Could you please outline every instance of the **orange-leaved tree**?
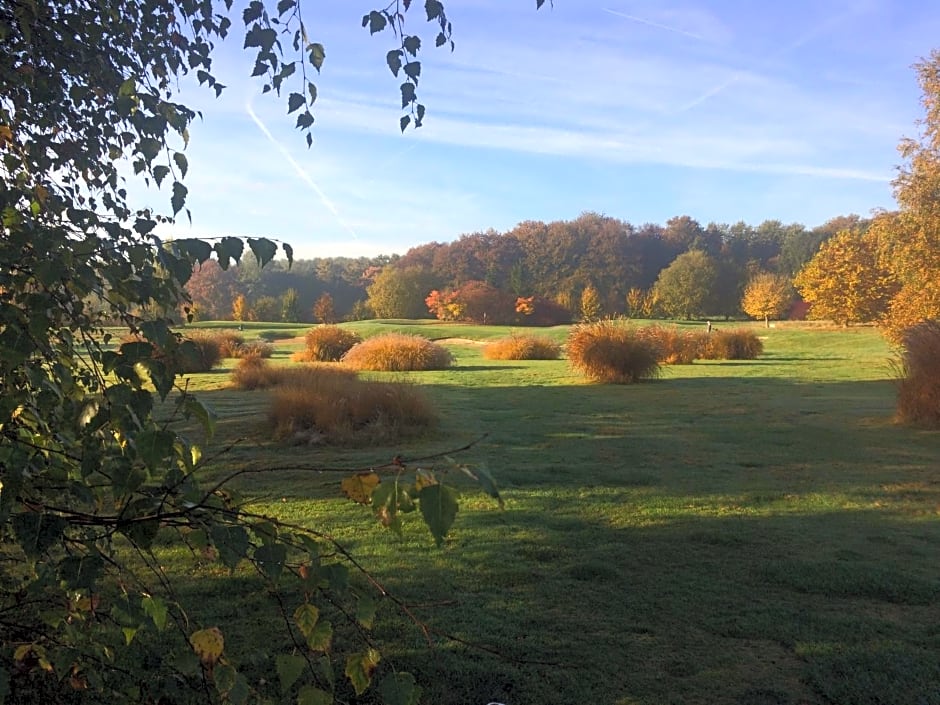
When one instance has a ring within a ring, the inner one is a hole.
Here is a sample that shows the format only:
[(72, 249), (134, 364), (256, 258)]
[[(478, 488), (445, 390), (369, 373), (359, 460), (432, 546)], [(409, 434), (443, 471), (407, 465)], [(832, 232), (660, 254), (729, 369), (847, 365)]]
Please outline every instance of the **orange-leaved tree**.
[(741, 303), (742, 310), (751, 317), (758, 319), (764, 319), (765, 323), (769, 328), (771, 318), (778, 319), (785, 315), (793, 301), (794, 293), (792, 284), (788, 278), (782, 275), (768, 272), (759, 272), (751, 278), (745, 288)]
[(892, 275), (880, 266), (875, 239), (869, 235), (860, 235), (851, 231), (842, 231), (822, 245), (817, 253), (796, 276), (794, 284), (804, 300), (811, 305), (808, 316), (817, 320), (831, 320), (843, 326), (853, 323), (878, 321), (883, 315), (895, 290)]

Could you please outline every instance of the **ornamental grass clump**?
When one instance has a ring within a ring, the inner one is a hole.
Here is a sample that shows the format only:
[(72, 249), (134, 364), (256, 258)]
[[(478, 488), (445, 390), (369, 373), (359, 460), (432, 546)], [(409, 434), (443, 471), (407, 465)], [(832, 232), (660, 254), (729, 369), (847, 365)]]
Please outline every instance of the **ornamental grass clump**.
[(638, 335), (644, 337), (657, 347), (659, 351), (659, 362), (669, 365), (680, 364), (691, 364), (694, 360), (703, 358), (705, 347), (707, 342), (705, 333), (688, 331), (683, 331), (675, 327), (654, 325), (644, 327), (638, 331)]
[(345, 379), (356, 379), (355, 371), (332, 365), (315, 365), (300, 367), (276, 366), (269, 364), (266, 360), (259, 357), (247, 357), (241, 359), (233, 371), (231, 376), (232, 386), (237, 389), (249, 391), (269, 388), (280, 386), (305, 383), (311, 376), (324, 376), (329, 375)]
[(271, 404), (268, 416), (276, 439), (308, 444), (353, 443), (370, 445), (376, 443), (393, 441), (406, 436), (419, 434), (435, 423), (438, 418), (426, 396), (417, 386), (401, 382), (381, 382), (360, 380), (351, 371), (334, 368), (306, 367), (299, 370), (305, 374), (290, 375), (289, 381), (275, 386), (271, 392)]
[(561, 353), (560, 345), (555, 341), (545, 337), (526, 334), (519, 334), (489, 342), (483, 349), (483, 357), (492, 360), (555, 360), (559, 358)]
[(572, 366), (593, 381), (620, 384), (634, 383), (657, 377), (660, 371), (659, 359), (660, 351), (656, 343), (636, 328), (622, 322), (605, 320), (573, 327), (567, 340), (567, 353)]
[(223, 358), (235, 358), (240, 357), (239, 352), (241, 348), (245, 345), (245, 338), (238, 331), (227, 329), (212, 331), (201, 331), (201, 334), (215, 339), (218, 343), (220, 349), (220, 353)]
[(388, 333), (369, 338), (351, 348), (342, 358), (342, 362), (354, 369), (378, 371), (421, 371), (446, 369), (452, 364), (453, 358), (450, 352), (442, 346), (420, 336), (395, 333)]
[(754, 331), (746, 328), (727, 330), (713, 330), (708, 336), (704, 357), (713, 360), (749, 360), (756, 359), (763, 351), (763, 343)]
[(897, 417), (903, 422), (930, 429), (940, 429), (940, 319), (923, 322), (907, 329), (902, 336), (903, 347), (897, 367), (898, 376)]
[(335, 325), (320, 325), (308, 331), (305, 338), (306, 346), (304, 350), (297, 353), (293, 356), (294, 361), (309, 362), (333, 362), (338, 361), (354, 346), (363, 341), (359, 335)]

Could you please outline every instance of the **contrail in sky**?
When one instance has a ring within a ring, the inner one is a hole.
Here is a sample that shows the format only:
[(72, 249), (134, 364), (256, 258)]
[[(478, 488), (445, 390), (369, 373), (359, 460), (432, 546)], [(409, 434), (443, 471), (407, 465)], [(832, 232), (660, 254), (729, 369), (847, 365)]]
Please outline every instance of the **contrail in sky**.
[(291, 166), (304, 183), (318, 196), (324, 206), (333, 214), (337, 221), (353, 238), (358, 240), (358, 235), (350, 225), (343, 218), (335, 206), (309, 174), (293, 157), (285, 147), (275, 138), (255, 112), (249, 100), (245, 106), (247, 113), (271, 144), (275, 146), (280, 153)]
[(643, 18), (607, 8), (603, 8), (603, 11), (612, 15), (623, 18), (652, 27), (679, 34), (702, 41), (708, 41), (705, 37), (682, 29), (654, 22)]

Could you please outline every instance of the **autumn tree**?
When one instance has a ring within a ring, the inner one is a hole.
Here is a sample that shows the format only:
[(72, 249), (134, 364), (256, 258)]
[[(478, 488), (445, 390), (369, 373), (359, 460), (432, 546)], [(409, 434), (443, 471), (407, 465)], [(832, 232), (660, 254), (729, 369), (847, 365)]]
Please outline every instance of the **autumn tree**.
[(246, 298), (243, 294), (237, 294), (232, 302), (232, 311), (231, 313), (233, 320), (241, 322), (249, 320), (249, 305)]
[(740, 307), (750, 316), (759, 319), (763, 318), (767, 327), (769, 327), (771, 318), (776, 319), (780, 318), (786, 314), (793, 301), (794, 293), (792, 284), (789, 278), (783, 275), (766, 272), (760, 272), (750, 279), (745, 288)]
[(336, 318), (334, 307), (333, 297), (328, 292), (324, 292), (316, 301), (313, 308), (313, 313), (315, 320), (321, 323), (328, 324), (335, 322)]
[(665, 269), (661, 272), (654, 287), (655, 295), (659, 305), (666, 314), (676, 318), (691, 319), (709, 314), (713, 303), (714, 292), (718, 279), (718, 270), (714, 259), (701, 250), (693, 250), (680, 255)]
[[(385, 665), (374, 638), (365, 634), (384, 589), (353, 590), (346, 574), (357, 566), (336, 542), (315, 530), (260, 514), (227, 486), (231, 477), (249, 469), (227, 470), (222, 459), (209, 474), (191, 425), (211, 436), (216, 419), (209, 408), (193, 397), (177, 374), (199, 351), (176, 331), (168, 312), (192, 307), (185, 287), (196, 269), (214, 259), (222, 270), (251, 260), (264, 268), (280, 251), (290, 265), (292, 248), (264, 238), (160, 239), (156, 226), (187, 215), (186, 147), (194, 111), (178, 100), (190, 81), (221, 94), (212, 62), (225, 38), (243, 26), (236, 41), (252, 54), (263, 92), (281, 96), (309, 145), (317, 88), (312, 80), (326, 59), (297, 2), (154, 0), (15, 0), (0, 4), (0, 520), (0, 701), (19, 703), (63, 702), (154, 703), (334, 702), (337, 684), (359, 697), (377, 679), (373, 700), (416, 703), (421, 693), (412, 676)], [(192, 582), (208, 565), (214, 578), (238, 570), (238, 600), (253, 605), (268, 599), (283, 622), (282, 640), (269, 644), (263, 660), (242, 671), (225, 623), (208, 623)], [(436, 542), (442, 542), (457, 509), (454, 491), (423, 469), (422, 486), (404, 487), (400, 463), (385, 484), (376, 473), (347, 479), (347, 495), (380, 505), (386, 526), (400, 527), (399, 512), (419, 505)], [(366, 31), (394, 33), (386, 61), (401, 95), (401, 129), (422, 123), (426, 109), (417, 101), (420, 38), (405, 31), (408, 1), (365, 14)], [(427, 0), (418, 12), (431, 23), (433, 44), (450, 46), (450, 23), (440, 0)], [(132, 201), (124, 182), (137, 176), (165, 192), (166, 213)], [(164, 548), (185, 562), (186, 590), (177, 589), (178, 574), (165, 566)], [(330, 613), (351, 623), (348, 638), (334, 640)], [(120, 341), (106, 325), (118, 322), (126, 339)]]
[(803, 267), (794, 280), (794, 284), (804, 301), (811, 305), (808, 316), (813, 319), (831, 320), (844, 327), (852, 323), (877, 321), (884, 313), (894, 292), (891, 275), (879, 263), (876, 243), (872, 234), (860, 235), (851, 231), (842, 231), (823, 244), (817, 254)]
[(580, 310), (581, 320), (589, 322), (599, 320), (603, 309), (600, 294), (596, 288), (592, 285), (588, 285), (582, 292), (580, 300)]
[(915, 66), (922, 94), (921, 99), (924, 115), (918, 122), (920, 129), (920, 137), (903, 139), (898, 147), (904, 162), (894, 183), (895, 196), (900, 208), (896, 214), (883, 214), (876, 218), (872, 227), (878, 239), (882, 265), (887, 267), (899, 288), (891, 301), (885, 322), (889, 337), (900, 342), (905, 329), (922, 321), (940, 318), (940, 50), (936, 50)]

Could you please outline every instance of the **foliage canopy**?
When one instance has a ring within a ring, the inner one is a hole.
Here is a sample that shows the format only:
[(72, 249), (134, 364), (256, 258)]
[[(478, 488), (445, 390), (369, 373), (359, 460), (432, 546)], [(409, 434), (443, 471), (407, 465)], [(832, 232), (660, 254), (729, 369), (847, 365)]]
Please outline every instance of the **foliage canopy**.
[[(181, 81), (190, 78), (219, 94), (224, 88), (211, 73), (215, 48), (239, 25), (265, 91), (282, 96), (309, 146), (317, 91), (312, 77), (325, 64), (325, 45), (310, 38), (300, 2), (285, 0), (270, 4), (253, 0), (235, 8), (232, 0), (101, 0), (14, 0), (0, 8), (0, 452), (0, 703), (82, 699), (113, 702), (178, 702), (189, 697), (234, 703), (289, 697), (308, 703), (331, 702), (343, 689), (360, 693), (379, 675), (378, 693), (387, 703), (414, 702), (420, 690), (408, 676), (380, 669), (381, 655), (366, 638), (343, 650), (335, 648), (325, 605), (333, 605), (366, 628), (375, 614), (374, 595), (350, 589), (345, 552), (314, 531), (250, 513), (224, 482), (205, 482), (200, 447), (177, 430), (176, 421), (195, 417), (210, 436), (216, 421), (211, 410), (188, 393), (178, 376), (196, 350), (174, 330), (177, 307), (190, 314), (185, 286), (196, 266), (215, 260), (222, 271), (249, 255), (262, 267), (281, 251), (291, 263), (292, 248), (265, 238), (161, 241), (156, 226), (186, 213), (189, 126), (196, 113), (176, 100)], [(238, 669), (218, 625), (205, 625), (180, 599), (157, 554), (159, 545), (181, 545), (229, 570), (253, 570), (258, 592), (273, 591), (293, 580), (295, 603), (284, 607), (286, 642), (270, 654), (273, 677), (251, 683)], [(426, 111), (417, 98), (420, 38), (404, 31), (411, 0), (401, 0), (362, 17), (371, 34), (390, 28), (396, 45), (387, 55), (388, 69), (401, 79), (401, 127), (420, 126)], [(423, 471), (418, 503), (387, 490), (405, 485), (408, 470), (400, 463), (391, 469), (394, 482), (373, 484), (389, 516), (419, 508), (436, 541), (442, 541), (457, 509), (452, 491), (430, 471)], [(169, 214), (134, 207), (124, 186), (127, 172), (169, 192)], [(438, 45), (452, 45), (450, 23), (440, 0), (421, 3)], [(136, 338), (118, 343), (108, 327), (117, 324)], [(146, 660), (132, 654), (130, 646), (151, 651)]]

